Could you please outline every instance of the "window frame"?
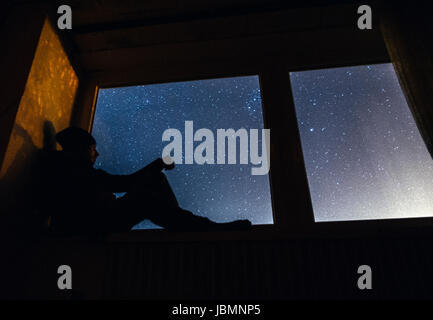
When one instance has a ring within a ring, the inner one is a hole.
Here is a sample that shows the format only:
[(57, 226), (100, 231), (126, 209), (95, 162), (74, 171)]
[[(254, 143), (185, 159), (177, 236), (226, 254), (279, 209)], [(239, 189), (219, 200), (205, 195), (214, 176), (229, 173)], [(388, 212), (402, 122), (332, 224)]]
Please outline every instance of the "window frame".
[[(262, 112), (264, 128), (269, 128), (263, 96), (262, 89), (262, 83), (261, 70), (253, 69), (247, 71), (243, 70), (236, 72), (224, 72), (216, 74), (210, 74), (203, 77), (188, 77), (178, 76), (180, 77), (167, 78), (167, 81), (161, 80), (156, 81), (152, 80), (136, 82), (131, 82), (128, 84), (120, 84), (116, 86), (112, 86), (102, 83), (93, 87), (95, 91), (90, 114), (90, 119), (87, 126), (90, 133), (92, 132), (99, 91), (101, 89), (109, 89), (130, 86), (138, 86), (193, 81), (229, 78), (252, 76), (258, 77), (262, 101)], [(257, 235), (267, 238), (277, 231), (276, 222), (278, 218), (275, 212), (275, 200), (273, 197), (273, 189), (270, 172), (269, 173), (269, 181), (271, 205), (274, 224), (259, 224), (253, 225), (251, 231), (221, 232), (181, 232), (183, 238), (187, 234), (189, 234), (189, 239), (203, 238), (208, 239), (224, 239), (231, 238), (231, 234), (235, 233), (242, 238), (247, 239), (251, 238), (249, 233), (252, 231)], [(163, 241), (177, 237), (178, 232), (169, 232), (162, 229), (142, 229), (138, 230), (131, 230), (131, 236), (126, 236), (122, 234), (113, 235), (110, 239), (116, 239), (116, 241), (121, 241), (135, 239), (134, 241), (139, 241), (142, 235), (145, 235), (147, 239), (157, 239)], [(271, 138), (272, 140), (272, 131)]]
[[(204, 59), (197, 61), (193, 59), (186, 63), (179, 63), (175, 53), (171, 54), (170, 63), (162, 66), (141, 65), (129, 75), (122, 70), (96, 70), (88, 74), (80, 80), (82, 85), (78, 95), (71, 124), (86, 128), (90, 131), (93, 125), (93, 119), (99, 89), (129, 86), (229, 77), (258, 75), (260, 84), (262, 99), (262, 109), (265, 127), (271, 129), (271, 166), (269, 174), (272, 206), (274, 221), (274, 225), (254, 225), (252, 230), (240, 232), (174, 233), (163, 230), (136, 230), (120, 235), (111, 235), (112, 241), (182, 241), (188, 239), (192, 241), (233, 239), (239, 240), (276, 239), (311, 237), (350, 237), (391, 234), (401, 234), (416, 228), (418, 234), (433, 227), (433, 218), (411, 218), (326, 222), (315, 222), (302, 150), (290, 80), (290, 72), (391, 62), (379, 30), (363, 32), (366, 37), (356, 34), (355, 40), (369, 48), (350, 53), (349, 57), (343, 53), (325, 52), (323, 56), (310, 56), (305, 59), (295, 60), (296, 52), (292, 54), (278, 39), (268, 38), (276, 49), (265, 56), (255, 56), (246, 60), (239, 56), (224, 57), (218, 60)], [(229, 40), (237, 48), (237, 37)], [(245, 43), (238, 47), (242, 54), (244, 48)]]
[[(250, 76), (254, 76), (258, 78), (260, 91), (261, 89), (261, 80), (260, 75), (256, 73), (250, 74), (234, 74), (229, 76), (221, 75), (217, 77), (206, 78), (202, 79), (175, 80), (167, 82), (154, 82), (143, 84), (143, 83), (131, 86), (135, 86), (154, 85), (161, 84), (165, 84), (182, 82), (195, 81), (208, 80), (230, 78), (245, 77)], [(272, 212), (272, 216), (274, 223), (270, 224), (257, 224), (253, 227), (260, 226), (259, 229), (268, 229), (275, 224), (274, 201), (272, 197), (272, 189), (270, 175), (268, 175), (268, 179), (270, 191), (270, 197)], [(127, 86), (105, 87), (99, 87), (98, 85), (97, 90), (96, 98), (92, 110), (92, 114), (91, 121), (89, 125), (89, 132), (92, 132), (94, 123), (94, 116), (96, 111), (96, 107), (98, 99), (99, 89), (109, 89), (126, 87)], [(261, 95), (262, 101), (261, 105), (262, 109), (262, 113), (264, 128), (268, 128), (266, 120), (265, 111), (262, 94)], [(143, 231), (154, 230), (156, 229), (139, 229)]]
[[(417, 217), (395, 218), (359, 220), (341, 221), (324, 221), (316, 222), (314, 218), (314, 213), (310, 197), (310, 205), (308, 209), (308, 216), (311, 218), (309, 230), (318, 235), (322, 235), (328, 233), (332, 233), (338, 236), (355, 236), (376, 235), (385, 232), (385, 234), (395, 234), (395, 232), (402, 233), (409, 232), (415, 228), (419, 229), (422, 235), (424, 231), (432, 230), (433, 224), (433, 217)], [(341, 63), (343, 64), (328, 65), (325, 67), (311, 67), (291, 68), (286, 70), (288, 81), (290, 84), (290, 113), (296, 119), (296, 112), (290, 77), (291, 72), (309, 71), (314, 70), (349, 67), (360, 66), (371, 64), (377, 64), (392, 63), (389, 57), (386, 59), (379, 60), (375, 62), (362, 62), (350, 64)], [(304, 159), (302, 162), (302, 167), (297, 168), (304, 171), (308, 185), (308, 179)], [(299, 143), (302, 153), (302, 148), (300, 138)], [(298, 134), (300, 131), (296, 122)], [(403, 87), (399, 86), (403, 93)]]

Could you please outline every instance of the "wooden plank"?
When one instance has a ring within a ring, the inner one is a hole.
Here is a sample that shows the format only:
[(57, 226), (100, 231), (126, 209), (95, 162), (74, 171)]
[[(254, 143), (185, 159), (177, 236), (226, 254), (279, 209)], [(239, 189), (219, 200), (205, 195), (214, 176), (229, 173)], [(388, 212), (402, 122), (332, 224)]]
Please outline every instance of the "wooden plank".
[(83, 68), (90, 72), (119, 72), (123, 70), (145, 69), (168, 64), (192, 64), (196, 62), (234, 60), (263, 61), (277, 57), (286, 57), (287, 63), (292, 66), (308, 66), (360, 61), (368, 61), (388, 56), (379, 31), (373, 31), (362, 32), (345, 29), (329, 29), (252, 37), (183, 43), (164, 44), (146, 47), (128, 48), (123, 48), (112, 50), (84, 53), (77, 58), (82, 62)]

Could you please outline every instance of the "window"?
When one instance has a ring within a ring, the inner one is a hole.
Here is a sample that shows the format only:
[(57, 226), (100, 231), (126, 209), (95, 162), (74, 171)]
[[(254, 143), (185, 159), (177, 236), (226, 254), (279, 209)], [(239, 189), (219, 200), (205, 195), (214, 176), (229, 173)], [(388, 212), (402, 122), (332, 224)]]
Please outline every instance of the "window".
[(392, 64), (371, 65), (296, 72), (290, 73), (296, 113), (314, 213), (315, 222), (420, 217), (433, 216), (433, 169), (432, 160), (421, 137), (401, 89)]
[[(170, 142), (162, 141), (163, 132), (170, 128), (178, 129), (185, 140), (185, 121), (192, 121), (194, 130), (205, 128), (211, 130), (217, 137), (217, 129), (260, 129), (264, 127), (263, 121), (260, 90), (258, 76), (238, 77), (116, 88), (100, 89), (95, 113), (92, 133), (98, 142), (99, 157), (95, 166), (116, 174), (127, 174), (135, 171), (161, 156), (163, 148)], [(237, 164), (185, 164), (185, 149), (182, 158), (182, 164), (178, 164), (174, 170), (165, 172), (182, 208), (199, 215), (204, 216), (218, 222), (224, 222), (236, 219), (249, 219), (254, 224), (273, 224), (269, 179), (268, 175), (251, 175), (251, 164), (240, 164), (239, 154)], [(135, 227), (141, 229), (157, 227), (146, 220)], [(259, 133), (259, 147), (261, 144), (261, 137)], [(240, 143), (238, 138), (237, 151)], [(194, 141), (194, 147), (199, 143)]]

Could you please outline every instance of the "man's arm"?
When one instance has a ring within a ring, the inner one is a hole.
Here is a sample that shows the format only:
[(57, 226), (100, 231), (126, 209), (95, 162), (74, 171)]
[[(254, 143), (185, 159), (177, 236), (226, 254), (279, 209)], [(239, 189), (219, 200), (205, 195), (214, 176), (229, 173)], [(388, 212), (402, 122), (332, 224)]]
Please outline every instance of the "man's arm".
[(148, 165), (143, 168), (132, 174), (126, 175), (116, 175), (110, 174), (103, 170), (99, 169), (95, 170), (94, 175), (98, 186), (100, 186), (102, 190), (109, 192), (124, 192), (129, 190), (132, 186), (140, 181), (145, 181), (150, 179), (154, 176), (162, 171), (162, 169), (171, 169), (173, 166), (166, 165), (160, 157)]
[(142, 181), (147, 179), (159, 173), (165, 168), (165, 164), (161, 158), (159, 158), (154, 161), (148, 165), (134, 173), (130, 175), (134, 181)]

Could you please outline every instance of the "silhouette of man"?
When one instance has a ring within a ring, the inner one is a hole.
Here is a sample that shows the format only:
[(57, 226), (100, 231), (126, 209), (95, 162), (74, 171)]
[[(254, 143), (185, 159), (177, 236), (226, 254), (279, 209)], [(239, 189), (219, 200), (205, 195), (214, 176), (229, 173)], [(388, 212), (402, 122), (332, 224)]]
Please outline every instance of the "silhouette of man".
[[(174, 163), (170, 165), (165, 164), (163, 160), (159, 158), (140, 170), (130, 175), (114, 175), (93, 167), (97, 157), (96, 142), (92, 135), (82, 129), (74, 127), (70, 127), (56, 134), (56, 139), (62, 147), (63, 151), (55, 151), (51, 153), (46, 162), (45, 186), (44, 191), (49, 198), (53, 199), (49, 210), (51, 217), (50, 229), (55, 234), (65, 235), (78, 234), (89, 234), (127, 231), (144, 219), (149, 219), (156, 224), (169, 230), (179, 231), (220, 230), (244, 230), (251, 228), (251, 222), (247, 220), (238, 220), (227, 223), (216, 223), (204, 217), (197, 216), (186, 210), (180, 208), (175, 196), (162, 170), (170, 170), (174, 169)], [(124, 196), (116, 199), (113, 193), (126, 192)]]

